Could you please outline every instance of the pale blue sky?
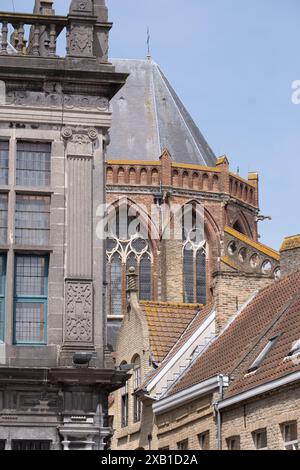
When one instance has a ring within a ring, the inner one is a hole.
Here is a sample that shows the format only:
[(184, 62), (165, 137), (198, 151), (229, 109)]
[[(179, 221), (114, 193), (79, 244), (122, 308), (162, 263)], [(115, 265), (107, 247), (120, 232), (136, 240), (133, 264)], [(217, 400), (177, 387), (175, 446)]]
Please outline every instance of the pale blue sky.
[[(160, 65), (217, 155), (227, 154), (234, 172), (239, 167), (241, 176), (246, 176), (248, 171), (258, 171), (260, 175), (260, 197), (262, 213), (273, 217), (273, 221), (260, 224), (261, 241), (278, 249), (283, 236), (300, 233), (300, 223), (298, 216), (300, 158), (300, 106), (293, 105), (291, 99), (293, 80), (300, 80), (300, 35), (299, 31), (300, 13), (300, 0), (113, 0), (107, 0), (111, 19), (114, 23), (110, 44), (110, 57), (127, 58), (142, 58), (146, 56), (146, 33), (148, 24), (151, 30), (151, 44), (152, 56)], [(35, 0), (14, 0), (16, 11), (30, 11)], [(57, 13), (66, 13), (70, 0), (55, 0)], [(10, 9), (11, 0), (0, 0), (1, 9)]]

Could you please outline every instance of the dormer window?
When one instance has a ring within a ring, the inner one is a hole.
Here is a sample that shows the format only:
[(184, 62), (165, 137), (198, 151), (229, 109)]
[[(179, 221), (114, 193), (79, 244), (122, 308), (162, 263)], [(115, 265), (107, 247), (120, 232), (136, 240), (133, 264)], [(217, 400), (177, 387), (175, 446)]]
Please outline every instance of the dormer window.
[(295, 356), (300, 355), (300, 339), (296, 341), (293, 345), (291, 350), (288, 355), (288, 357), (292, 357)]
[(249, 368), (248, 373), (251, 373), (256, 372), (256, 371), (261, 365), (266, 358), (272, 348), (279, 337), (279, 335), (277, 335), (269, 340), (268, 344), (265, 347), (253, 363), (251, 367)]

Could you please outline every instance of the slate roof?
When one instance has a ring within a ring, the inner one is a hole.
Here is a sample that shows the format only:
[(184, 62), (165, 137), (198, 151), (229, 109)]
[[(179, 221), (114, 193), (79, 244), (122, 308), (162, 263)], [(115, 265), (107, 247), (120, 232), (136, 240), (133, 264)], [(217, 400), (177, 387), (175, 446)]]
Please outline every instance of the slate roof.
[[(242, 311), (191, 367), (178, 383), (171, 389), (169, 396), (193, 386), (219, 374), (230, 375), (231, 383), (225, 394), (225, 398), (273, 381), (300, 370), (300, 360), (286, 359), (293, 344), (300, 339), (300, 271), (284, 278), (261, 291)], [(270, 339), (279, 334), (280, 336), (256, 372), (249, 374), (247, 373), (254, 361), (263, 350)]]
[(150, 345), (153, 356), (155, 362), (160, 363), (167, 355), (181, 336), (187, 327), (197, 314), (202, 306), (197, 304), (184, 304), (157, 302), (140, 302), (140, 306), (143, 311), (148, 324), (150, 338)]
[(117, 71), (130, 74), (126, 84), (113, 99), (111, 103), (112, 115), (111, 141), (107, 151), (107, 160), (134, 160), (151, 161), (158, 160), (163, 150), (167, 148), (175, 162), (204, 165), (209, 166), (215, 166), (216, 157), (183, 104), (157, 64), (152, 59), (142, 60), (118, 59), (110, 59)]

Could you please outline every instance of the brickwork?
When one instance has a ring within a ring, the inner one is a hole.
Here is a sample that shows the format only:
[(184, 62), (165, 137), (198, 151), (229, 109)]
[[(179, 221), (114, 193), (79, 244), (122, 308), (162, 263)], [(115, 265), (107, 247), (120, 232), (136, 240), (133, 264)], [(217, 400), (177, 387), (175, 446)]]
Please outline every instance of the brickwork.
[(213, 290), (217, 314), (217, 328), (219, 330), (227, 324), (229, 319), (249, 300), (254, 293), (268, 286), (275, 282), (274, 279), (262, 275), (241, 273), (237, 272), (219, 272), (214, 274), (214, 286)]
[(241, 450), (254, 450), (255, 446), (252, 433), (257, 430), (267, 428), (267, 447), (271, 450), (277, 450), (284, 449), (282, 433), (281, 432), (281, 424), (295, 420), (298, 424), (298, 437), (300, 434), (300, 421), (299, 417), (300, 397), (300, 390), (299, 383), (295, 385), (258, 398), (258, 399), (244, 403), (237, 407), (222, 413), (223, 424), (222, 428), (223, 432), (223, 449), (227, 449), (226, 439), (232, 436), (240, 435)]

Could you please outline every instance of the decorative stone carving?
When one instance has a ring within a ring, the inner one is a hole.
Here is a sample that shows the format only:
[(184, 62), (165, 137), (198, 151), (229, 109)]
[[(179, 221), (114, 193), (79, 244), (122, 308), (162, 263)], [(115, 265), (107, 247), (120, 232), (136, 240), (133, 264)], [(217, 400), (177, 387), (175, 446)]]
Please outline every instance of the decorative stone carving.
[(71, 139), (73, 135), (73, 130), (69, 127), (64, 127), (62, 131), (62, 135), (63, 139)]
[(65, 323), (65, 343), (73, 343), (93, 344), (93, 289), (92, 282), (76, 281), (66, 281), (66, 291)]
[(98, 138), (98, 133), (96, 129), (94, 128), (89, 128), (87, 133), (90, 140), (93, 141), (97, 140)]
[(32, 92), (22, 91), (8, 92), (6, 96), (6, 104), (9, 105), (37, 107), (51, 107), (55, 108), (63, 106), (68, 109), (84, 109), (88, 110), (92, 109), (104, 111), (109, 109), (109, 102), (107, 98), (94, 96), (74, 95), (61, 95), (61, 88), (55, 84), (45, 85), (49, 91), (44, 93), (42, 92)]
[(69, 53), (71, 56), (88, 57), (93, 57), (93, 28), (87, 25), (81, 24), (72, 24), (70, 29), (69, 36)]
[(69, 13), (71, 14), (82, 15), (83, 13), (92, 15), (93, 13), (93, 4), (92, 0), (72, 0)]

